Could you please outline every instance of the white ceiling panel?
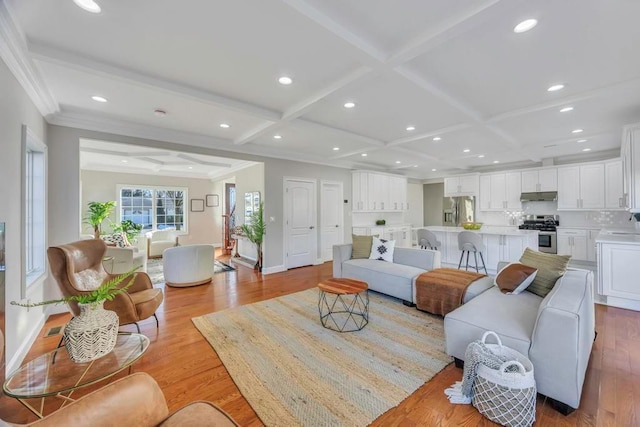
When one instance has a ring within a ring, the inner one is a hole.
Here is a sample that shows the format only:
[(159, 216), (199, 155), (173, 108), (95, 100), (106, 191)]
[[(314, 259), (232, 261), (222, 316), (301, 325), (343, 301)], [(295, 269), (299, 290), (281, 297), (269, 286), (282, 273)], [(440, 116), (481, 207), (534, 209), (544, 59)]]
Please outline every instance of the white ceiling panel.
[[(505, 150), (504, 143), (500, 141), (498, 137), (484, 130), (476, 128), (469, 128), (461, 130), (437, 135), (440, 141), (433, 141), (434, 137), (430, 137), (404, 144), (403, 147), (413, 150), (418, 153), (424, 153), (448, 161), (457, 161), (461, 159), (500, 152)], [(467, 154), (463, 150), (470, 150)]]
[[(623, 1), (541, 0), (514, 3), (515, 7), (492, 18), (490, 24), (479, 26), (438, 46), (412, 62), (411, 66), (456, 98), (463, 99), (486, 116), (545, 102), (623, 81), (640, 77), (640, 56), (637, 49), (640, 44), (640, 28), (637, 24), (637, 18), (640, 14), (640, 1)], [(539, 25), (527, 33), (515, 34), (511, 29), (524, 18), (537, 18)], [(557, 83), (566, 83), (566, 89), (556, 92), (547, 92), (546, 88)]]
[[(465, 118), (460, 112), (396, 74), (387, 73), (373, 78), (364, 79), (346, 87), (327, 97), (303, 117), (325, 124), (387, 141), (405, 137), (412, 134), (405, 129), (409, 126), (415, 127), (414, 132), (426, 132), (461, 123)], [(355, 108), (348, 109), (343, 106), (349, 100), (356, 104)]]

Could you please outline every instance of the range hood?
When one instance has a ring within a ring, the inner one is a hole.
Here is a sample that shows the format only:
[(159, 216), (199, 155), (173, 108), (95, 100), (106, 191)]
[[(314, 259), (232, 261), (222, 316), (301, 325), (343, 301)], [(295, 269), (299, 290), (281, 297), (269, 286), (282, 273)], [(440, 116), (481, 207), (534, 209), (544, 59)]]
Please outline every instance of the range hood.
[(522, 193), (520, 199), (522, 202), (529, 201), (557, 201), (557, 191), (550, 191), (548, 192), (528, 192)]

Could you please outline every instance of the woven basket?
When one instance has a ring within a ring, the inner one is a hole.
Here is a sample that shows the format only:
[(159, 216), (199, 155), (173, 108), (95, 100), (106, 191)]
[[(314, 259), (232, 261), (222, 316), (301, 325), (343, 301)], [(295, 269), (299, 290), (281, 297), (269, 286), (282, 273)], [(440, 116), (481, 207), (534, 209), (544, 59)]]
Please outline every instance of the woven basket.
[(100, 358), (113, 350), (116, 342), (119, 324), (119, 319), (116, 313), (103, 308), (104, 301), (94, 304), (78, 304), (81, 311), (79, 315), (72, 318), (65, 327), (63, 336), (66, 349), (71, 359), (77, 363), (85, 363)]

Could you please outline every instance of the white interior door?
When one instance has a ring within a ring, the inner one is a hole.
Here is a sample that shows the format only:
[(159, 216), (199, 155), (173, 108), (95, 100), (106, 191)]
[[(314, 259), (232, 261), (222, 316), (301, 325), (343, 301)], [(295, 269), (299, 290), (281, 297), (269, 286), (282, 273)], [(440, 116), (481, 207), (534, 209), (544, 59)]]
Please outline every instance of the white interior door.
[(343, 188), (342, 183), (336, 182), (329, 182), (323, 181), (321, 184), (321, 209), (320, 213), (321, 229), (321, 248), (322, 260), (326, 262), (333, 259), (333, 245), (340, 244), (344, 242), (343, 209)]
[(316, 198), (316, 182), (285, 178), (285, 240), (287, 244), (285, 250), (285, 264), (287, 269), (314, 264), (317, 257)]

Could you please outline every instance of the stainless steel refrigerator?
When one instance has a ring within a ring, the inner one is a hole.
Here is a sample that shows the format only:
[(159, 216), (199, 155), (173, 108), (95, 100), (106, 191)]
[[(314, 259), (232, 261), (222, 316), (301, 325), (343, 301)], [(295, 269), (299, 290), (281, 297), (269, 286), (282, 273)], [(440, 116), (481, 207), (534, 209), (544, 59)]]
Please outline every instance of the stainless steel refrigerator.
[(475, 222), (475, 198), (472, 196), (461, 196), (459, 197), (445, 197), (443, 201), (443, 226), (460, 226), (464, 222)]

